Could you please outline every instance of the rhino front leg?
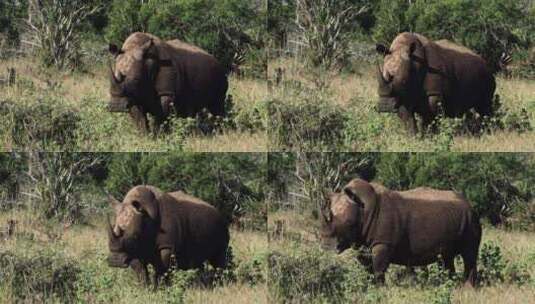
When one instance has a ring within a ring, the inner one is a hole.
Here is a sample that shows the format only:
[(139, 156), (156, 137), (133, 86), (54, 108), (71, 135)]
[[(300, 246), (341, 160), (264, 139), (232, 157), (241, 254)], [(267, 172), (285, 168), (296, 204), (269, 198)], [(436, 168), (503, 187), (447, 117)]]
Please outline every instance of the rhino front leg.
[(149, 283), (149, 277), (148, 273), (147, 266), (146, 264), (137, 259), (135, 259), (130, 262), (130, 267), (133, 269), (142, 285), (146, 287)]
[(136, 105), (135, 105), (130, 108), (129, 113), (134, 122), (136, 126), (143, 134), (147, 134), (149, 130), (148, 126), (148, 122), (146, 114), (141, 108), (140, 106)]
[(155, 288), (156, 289), (159, 285), (159, 281), (162, 275), (163, 275), (170, 269), (171, 265), (171, 259), (172, 253), (171, 249), (165, 248), (160, 250), (159, 255), (159, 259), (155, 266), (154, 278)]
[(385, 273), (390, 263), (391, 255), (391, 250), (389, 246), (385, 244), (378, 244), (372, 247), (372, 261), (374, 274), (376, 282), (380, 284), (384, 284), (385, 278)]
[(405, 106), (400, 106), (398, 110), (398, 115), (399, 117), (405, 125), (411, 135), (416, 135), (417, 131), (416, 121), (413, 112), (408, 110)]

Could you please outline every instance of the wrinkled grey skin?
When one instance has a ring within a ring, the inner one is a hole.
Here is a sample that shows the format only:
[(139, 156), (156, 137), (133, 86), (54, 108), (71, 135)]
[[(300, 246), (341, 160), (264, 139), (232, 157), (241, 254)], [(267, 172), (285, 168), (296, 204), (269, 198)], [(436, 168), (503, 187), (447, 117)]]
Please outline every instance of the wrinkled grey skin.
[(154, 287), (158, 286), (160, 277), (173, 265), (179, 269), (201, 268), (206, 260), (215, 267), (224, 268), (227, 264), (226, 255), (229, 239), (228, 226), (219, 212), (213, 207), (205, 202), (181, 192), (165, 193), (152, 186), (136, 186), (129, 191), (121, 203), (111, 197), (111, 202), (115, 211), (115, 222), (108, 224), (108, 242), (110, 253), (107, 260), (110, 267), (126, 268), (131, 267), (136, 273), (138, 278), (143, 285), (148, 285), (150, 281), (147, 266), (151, 264), (154, 268)]
[(444, 191), (427, 188), (419, 188), (407, 191), (392, 191), (379, 184), (366, 182), (360, 179), (354, 179), (344, 187), (341, 192), (328, 195), (321, 211), (321, 237), (327, 245), (334, 244), (339, 254), (351, 247), (363, 246), (371, 250), (372, 256), (358, 256), (359, 261), (373, 272), (378, 283), (384, 283), (384, 275), (390, 263), (411, 267), (425, 265), (439, 261), (438, 256), (442, 257), (442, 262), (451, 275), (455, 272), (454, 257), (461, 254), (464, 262), (465, 272), (465, 283), (470, 286), (474, 286), (477, 278), (477, 258), (479, 245), (481, 238), (481, 227), (478, 217), (474, 215), (468, 202), (460, 195), (452, 191)]
[(384, 55), (384, 64), (378, 71), (378, 89), (379, 101), (377, 107), (378, 112), (396, 113), (411, 134), (415, 135), (419, 129), (416, 124), (415, 113), (421, 117), (421, 128), (422, 134), (436, 117), (442, 109), (446, 117), (461, 117), (472, 109), (482, 116), (492, 116), (492, 101), (496, 85), (494, 75), (484, 59), (470, 50), (446, 40), (432, 41), (419, 34), (406, 32), (398, 35), (394, 40), (389, 48), (379, 43), (376, 48), (378, 53)]
[(220, 63), (211, 55), (201, 49), (178, 40), (163, 41), (157, 37), (147, 33), (135, 32), (126, 39), (121, 48), (113, 44), (109, 44), (109, 51), (114, 57), (114, 67), (110, 67), (110, 92), (111, 98), (107, 109), (112, 112), (128, 112), (138, 129), (145, 134), (149, 132), (149, 127), (147, 115), (151, 115), (154, 119), (154, 133), (158, 133), (162, 125), (170, 115), (173, 108), (179, 117), (194, 117), (204, 109), (214, 115), (224, 116), (224, 103), (228, 86), (226, 71)]

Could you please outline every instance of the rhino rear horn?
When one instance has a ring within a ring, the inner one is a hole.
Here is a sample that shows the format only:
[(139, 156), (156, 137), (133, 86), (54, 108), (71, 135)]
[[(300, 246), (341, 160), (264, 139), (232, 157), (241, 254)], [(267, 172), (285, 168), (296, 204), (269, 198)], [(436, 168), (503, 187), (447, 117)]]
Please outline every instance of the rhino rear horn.
[(385, 45), (381, 44), (376, 44), (376, 50), (378, 53), (386, 56), (386, 55), (390, 54), (390, 50)]

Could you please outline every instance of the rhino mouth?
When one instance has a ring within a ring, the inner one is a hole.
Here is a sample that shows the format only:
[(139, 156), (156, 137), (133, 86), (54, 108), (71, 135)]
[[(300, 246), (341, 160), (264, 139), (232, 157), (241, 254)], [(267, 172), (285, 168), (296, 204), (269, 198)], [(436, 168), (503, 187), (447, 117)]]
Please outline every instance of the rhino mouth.
[(109, 112), (121, 112), (126, 113), (124, 112), (129, 112), (129, 108), (128, 105), (123, 104), (109, 103), (107, 108)]
[(108, 256), (107, 260), (108, 264), (110, 267), (123, 268), (127, 268), (129, 265), (131, 260), (129, 256), (127, 254), (123, 253), (112, 253)]
[(377, 104), (376, 108), (377, 112), (388, 113), (398, 113), (397, 100), (395, 97), (383, 97), (381, 96), (378, 103)]

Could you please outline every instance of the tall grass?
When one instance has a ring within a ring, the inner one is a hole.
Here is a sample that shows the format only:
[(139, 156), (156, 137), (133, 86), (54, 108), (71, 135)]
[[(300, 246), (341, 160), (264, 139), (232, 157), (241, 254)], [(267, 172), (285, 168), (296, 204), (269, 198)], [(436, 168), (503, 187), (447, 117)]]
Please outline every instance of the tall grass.
[[(0, 94), (0, 102), (8, 101), (16, 106), (24, 109), (36, 104), (50, 105), (52, 113), (61, 114), (66, 111), (72, 111), (78, 121), (76, 127), (70, 130), (74, 142), (66, 144), (48, 139), (38, 148), (50, 151), (157, 151), (180, 150), (205, 152), (220, 151), (267, 151), (267, 141), (263, 128), (265, 116), (259, 115), (252, 117), (253, 110), (261, 107), (267, 97), (267, 88), (264, 81), (259, 79), (239, 79), (231, 76), (229, 80), (230, 85), (228, 93), (231, 97), (234, 105), (233, 114), (240, 116), (243, 121), (232, 127), (221, 127), (213, 135), (198, 135), (183, 121), (174, 124), (169, 133), (158, 136), (142, 136), (136, 129), (126, 113), (110, 113), (105, 109), (109, 99), (108, 69), (98, 63), (85, 72), (60, 71), (53, 68), (43, 68), (32, 58), (20, 58), (0, 61), (0, 71), (10, 67), (15, 68), (18, 77), (14, 86), (2, 87)], [(32, 149), (29, 144), (16, 143), (7, 129), (14, 127), (9, 125), (10, 121), (3, 121), (0, 137), (1, 150), (24, 149)], [(39, 127), (45, 123), (49, 117), (33, 117), (34, 124)], [(255, 127), (243, 126), (249, 120), (255, 120), (249, 123)]]
[[(211, 288), (197, 282), (196, 275), (180, 272), (174, 275), (173, 285), (153, 291), (140, 286), (132, 270), (128, 269), (109, 268), (106, 261), (107, 249), (107, 236), (105, 230), (105, 220), (99, 216), (89, 219), (87, 225), (63, 226), (42, 221), (27, 211), (11, 211), (0, 214), (0, 232), (5, 221), (12, 219), (17, 221), (15, 232), (10, 238), (0, 239), (0, 263), (10, 265), (9, 263), (19, 265), (17, 269), (28, 269), (28, 273), (15, 273), (5, 268), (1, 269), (0, 275), (3, 279), (0, 283), (0, 303), (10, 303), (24, 301), (29, 303), (40, 302), (50, 302), (69, 303), (76, 302), (95, 303), (217, 303), (267, 303), (265, 258), (268, 248), (265, 232), (239, 231), (232, 228), (230, 246), (232, 247), (235, 278), (226, 276)], [(208, 269), (198, 275), (202, 277), (210, 274)], [(56, 230), (53, 238), (48, 230)], [(10, 257), (3, 257), (7, 253)]]
[[(379, 113), (374, 109), (378, 99), (375, 67), (365, 62), (354, 62), (346, 69), (352, 71), (328, 74), (328, 86), (318, 89), (306, 68), (298, 58), (289, 57), (270, 60), (268, 73), (273, 87), (271, 97), (289, 106), (295, 105), (296, 109), (301, 106), (316, 102), (343, 113), (330, 119), (344, 123), (344, 127), (328, 131), (341, 133), (343, 144), (339, 145), (337, 137), (330, 146), (323, 143), (319, 148), (310, 150), (351, 151), (390, 151), (394, 152), (407, 151), (415, 152), (444, 150), (457, 151), (535, 151), (535, 132), (518, 128), (517, 124), (535, 125), (535, 80), (508, 79), (498, 76), (496, 94), (500, 96), (506, 129), (492, 128), (480, 135), (460, 134), (453, 129), (450, 122), (446, 120), (438, 133), (415, 137), (409, 136), (397, 115), (393, 114)], [(277, 135), (271, 131), (278, 130), (277, 124), (268, 129), (271, 150), (299, 150), (303, 145), (306, 149), (313, 138), (304, 138), (302, 146), (294, 142), (292, 147), (282, 146), (272, 139)], [(297, 117), (301, 120), (300, 126), (321, 126), (325, 124), (316, 116)], [(301, 134), (300, 128), (291, 129), (286, 136), (291, 137), (294, 133)], [(280, 123), (274, 120), (273, 124)]]
[[(414, 276), (407, 275), (403, 266), (391, 265), (386, 273), (386, 286), (375, 286), (356, 260), (354, 250), (348, 250), (339, 255), (322, 247), (319, 238), (319, 222), (306, 215), (292, 211), (277, 211), (269, 215), (268, 232), (270, 239), (270, 273), (268, 286), (271, 298), (278, 302), (336, 303), (341, 302), (378, 303), (529, 303), (535, 302), (535, 237), (534, 233), (508, 231), (484, 226), (479, 265), (480, 276), (489, 279), (478, 288), (463, 287), (462, 280), (457, 279), (449, 280), (445, 272), (435, 264), (424, 268), (417, 268)], [(456, 262), (457, 276), (462, 276), (462, 264), (459, 257)], [(287, 271), (278, 272), (279, 268)]]

